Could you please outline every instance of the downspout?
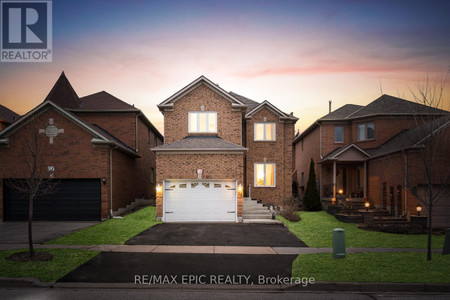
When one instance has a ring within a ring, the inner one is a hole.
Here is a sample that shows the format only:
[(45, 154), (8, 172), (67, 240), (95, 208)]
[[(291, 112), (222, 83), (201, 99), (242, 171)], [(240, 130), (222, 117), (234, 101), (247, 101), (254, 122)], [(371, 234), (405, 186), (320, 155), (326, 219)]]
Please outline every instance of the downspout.
[(115, 147), (110, 147), (110, 217), (113, 218), (114, 218), (113, 213), (113, 172), (112, 168), (113, 164), (112, 165), (113, 154), (113, 150), (117, 149), (117, 146), (113, 146)]
[(404, 187), (404, 204), (405, 213), (408, 214), (407, 201), (407, 188), (408, 182), (407, 178), (408, 174), (408, 161), (407, 156), (405, 151), (403, 151), (405, 166), (405, 170)]
[(135, 130), (136, 138), (135, 142), (136, 140), (136, 152), (138, 152), (138, 119), (140, 115), (141, 117), (142, 113), (140, 110), (138, 114), (136, 114)]

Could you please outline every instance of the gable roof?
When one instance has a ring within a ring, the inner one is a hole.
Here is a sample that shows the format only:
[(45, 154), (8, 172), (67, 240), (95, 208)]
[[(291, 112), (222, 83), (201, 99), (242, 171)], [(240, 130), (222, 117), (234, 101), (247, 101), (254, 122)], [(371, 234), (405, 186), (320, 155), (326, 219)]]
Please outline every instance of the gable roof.
[(343, 155), (347, 152), (350, 151), (355, 150), (359, 153), (365, 158), (370, 157), (370, 154), (366, 151), (358, 146), (354, 144), (350, 144), (344, 147), (339, 147), (335, 149), (326, 155), (319, 163), (322, 163), (329, 160), (339, 160), (339, 157)]
[(50, 101), (59, 106), (60, 107), (69, 109), (73, 108), (77, 108), (81, 105), (81, 101), (70, 83), (64, 73), (63, 71), (60, 76), (47, 96), (44, 101)]
[(292, 120), (296, 122), (298, 118), (290, 114), (285, 113), (270, 103), (269, 101), (265, 100), (250, 111), (246, 113), (245, 118), (252, 118), (250, 117), (264, 107), (268, 108), (280, 117), (280, 119)]
[(417, 114), (441, 114), (445, 113), (445, 111), (410, 101), (388, 95), (384, 94), (378, 98), (367, 105), (356, 111), (347, 117), (353, 119), (372, 116), (381, 115), (411, 115), (412, 113)]
[(151, 149), (151, 150), (156, 152), (179, 151), (245, 151), (249, 149), (224, 140), (216, 136), (189, 136), (182, 139), (169, 144), (165, 144)]
[(133, 110), (137, 111), (138, 109), (131, 105), (104, 91), (96, 93), (80, 98), (81, 104), (78, 110), (92, 110), (96, 111), (101, 110)]
[(448, 113), (447, 111), (427, 106), (403, 99), (384, 94), (365, 106), (351, 104), (347, 104), (332, 112), (324, 116), (313, 123), (305, 130), (300, 134), (294, 138), (293, 143), (294, 144), (300, 140), (306, 135), (320, 125), (320, 122), (333, 121), (349, 121), (364, 118), (378, 116), (406, 116), (415, 114), (424, 115), (444, 115)]
[(198, 78), (174, 94), (156, 106), (162, 111), (165, 109), (169, 109), (173, 108), (173, 104), (182, 97), (196, 88), (201, 85), (204, 85), (216, 92), (222, 96), (226, 99), (232, 103), (232, 107), (241, 108), (245, 108), (248, 106), (242, 102), (238, 99), (214, 83), (204, 76), (203, 75)]
[(364, 107), (360, 105), (351, 104), (347, 104), (343, 106), (319, 119), (320, 121), (325, 120), (341, 120), (345, 119), (349, 116)]
[(261, 103), (255, 101), (238, 94), (233, 92), (229, 92), (229, 94), (240, 100), (242, 102), (247, 105), (246, 113), (252, 110)]
[(434, 133), (450, 125), (450, 112), (444, 116), (437, 118), (420, 126), (410, 129), (406, 129), (402, 131), (384, 143), (384, 144), (377, 148), (368, 150), (371, 155), (371, 159), (400, 151), (409, 149), (420, 146), (423, 141), (428, 138), (430, 133), (433, 132)]
[(119, 150), (132, 155), (136, 157), (139, 157), (135, 150), (132, 149), (122, 142), (116, 138), (113, 138), (110, 134), (103, 130), (99, 130), (99, 127), (90, 124), (82, 120), (72, 113), (60, 107), (54, 103), (48, 100), (46, 100), (26, 114), (21, 117), (14, 123), (0, 132), (0, 139), (6, 140), (9, 136), (15, 132), (28, 123), (32, 116), (38, 115), (44, 112), (49, 108), (53, 108), (59, 113), (85, 130), (94, 136), (91, 143), (98, 144), (104, 144), (117, 146)]
[(16, 121), (16, 120), (21, 116), (8, 108), (0, 104), (0, 121), (10, 124)]

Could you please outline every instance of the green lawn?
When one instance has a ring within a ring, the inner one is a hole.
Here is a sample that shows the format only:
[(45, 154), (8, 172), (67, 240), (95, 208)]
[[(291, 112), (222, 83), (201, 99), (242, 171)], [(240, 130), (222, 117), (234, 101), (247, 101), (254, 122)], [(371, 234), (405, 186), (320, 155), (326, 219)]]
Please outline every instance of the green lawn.
[(21, 250), (14, 250), (0, 251), (0, 277), (7, 277), (11, 278), (22, 277), (33, 277), (38, 279), (43, 282), (53, 282), (65, 275), (79, 266), (96, 256), (101, 252), (73, 249), (35, 249), (35, 251), (42, 252), (50, 252), (54, 255), (54, 259), (51, 261), (37, 262), (21, 262), (7, 261), (5, 258), (16, 252), (27, 251), (23, 249)]
[(156, 221), (155, 207), (147, 207), (128, 215), (121, 219), (110, 219), (96, 225), (74, 232), (65, 236), (48, 242), (45, 244), (77, 245), (87, 245), (110, 244), (124, 244), (127, 240), (146, 229), (161, 222)]
[(343, 259), (333, 259), (331, 254), (320, 253), (322, 254), (309, 254), (299, 255), (293, 263), (292, 272), (292, 277), (314, 277), (316, 281), (376, 282), (409, 282), (432, 283), (450, 283), (450, 255), (433, 254), (432, 261), (426, 261), (426, 253), (363, 253), (347, 254), (347, 257)]
[[(293, 233), (310, 247), (332, 247), (332, 230), (335, 228), (343, 228), (345, 231), (346, 247), (369, 247), (412, 248), (426, 248), (427, 244), (427, 234), (415, 235), (410, 235), (394, 234), (370, 231), (363, 230), (359, 229), (357, 224), (346, 223), (338, 221), (335, 217), (323, 211), (319, 212), (305, 212), (301, 211), (300, 215), (302, 219), (300, 222), (292, 223), (279, 216), (277, 216), (289, 229)], [(432, 248), (443, 248), (444, 236), (432, 236)]]

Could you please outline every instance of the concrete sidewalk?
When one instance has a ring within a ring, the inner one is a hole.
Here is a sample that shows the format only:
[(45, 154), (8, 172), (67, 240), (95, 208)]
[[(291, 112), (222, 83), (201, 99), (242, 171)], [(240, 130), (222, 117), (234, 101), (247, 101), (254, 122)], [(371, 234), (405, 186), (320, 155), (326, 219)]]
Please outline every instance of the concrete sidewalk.
[[(332, 253), (332, 248), (318, 248), (296, 247), (271, 247), (249, 246), (196, 246), (174, 245), (51, 245), (35, 244), (34, 248), (45, 248), (49, 249), (58, 248), (81, 249), (105, 252), (118, 252), (141, 253), (178, 253), (201, 254), (248, 254), (261, 255), (265, 254), (282, 255), (291, 255), (321, 253)], [(426, 252), (426, 249), (418, 248), (346, 248), (346, 253), (378, 252), (376, 253), (399, 252)], [(0, 250), (24, 249), (28, 249), (28, 244), (0, 244)], [(442, 249), (432, 249), (432, 252), (437, 253), (442, 252)]]

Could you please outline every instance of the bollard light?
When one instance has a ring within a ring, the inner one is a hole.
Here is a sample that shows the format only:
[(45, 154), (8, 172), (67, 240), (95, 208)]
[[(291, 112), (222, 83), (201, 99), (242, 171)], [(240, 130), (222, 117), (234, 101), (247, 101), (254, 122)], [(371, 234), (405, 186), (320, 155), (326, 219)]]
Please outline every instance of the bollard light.
[(419, 202), (416, 207), (417, 214), (419, 217), (422, 210), (422, 207)]

